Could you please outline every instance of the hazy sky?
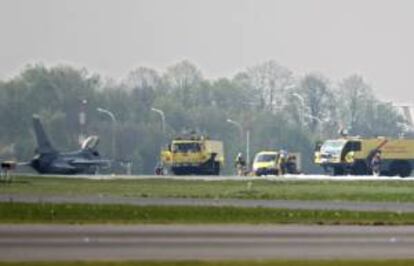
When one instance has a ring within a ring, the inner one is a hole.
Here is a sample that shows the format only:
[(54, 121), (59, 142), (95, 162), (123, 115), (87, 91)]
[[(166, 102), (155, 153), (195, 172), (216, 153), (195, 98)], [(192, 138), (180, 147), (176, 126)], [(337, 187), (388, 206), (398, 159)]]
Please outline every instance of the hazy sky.
[(135, 66), (147, 66), (162, 70), (182, 59), (188, 59), (200, 67), (206, 77), (232, 77), (237, 71), (272, 58), (299, 75), (316, 71), (324, 74), (335, 82), (354, 73), (362, 75), (382, 99), (414, 103), (414, 94), (411, 89), (414, 66), (414, 0), (223, 0), (0, 0), (0, 79), (5, 79), (19, 72), (26, 63), (39, 61), (50, 64), (58, 62), (69, 62), (119, 79)]

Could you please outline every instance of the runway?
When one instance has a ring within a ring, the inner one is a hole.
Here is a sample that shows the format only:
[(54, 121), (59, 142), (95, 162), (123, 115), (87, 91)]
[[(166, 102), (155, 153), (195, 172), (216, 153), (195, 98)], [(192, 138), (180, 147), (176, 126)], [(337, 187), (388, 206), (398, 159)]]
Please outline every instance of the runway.
[(50, 225), (0, 225), (0, 261), (49, 260), (178, 260), (211, 259), (379, 259), (414, 258), (414, 226), (400, 226), (396, 227), (378, 226), (303, 226), (299, 225), (277, 226), (244, 226), (232, 225), (228, 226), (182, 225), (113, 226), (109, 225), (68, 226)]

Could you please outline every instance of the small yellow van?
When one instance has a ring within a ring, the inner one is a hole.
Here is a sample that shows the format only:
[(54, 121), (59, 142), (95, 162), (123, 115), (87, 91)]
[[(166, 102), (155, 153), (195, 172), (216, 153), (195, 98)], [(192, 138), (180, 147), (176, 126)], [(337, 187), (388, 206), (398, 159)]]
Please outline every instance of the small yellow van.
[(278, 170), (278, 165), (279, 153), (274, 151), (262, 151), (258, 153), (257, 153), (254, 159), (252, 168), (253, 172), (253, 174), (257, 176), (266, 175), (278, 175), (279, 169)]

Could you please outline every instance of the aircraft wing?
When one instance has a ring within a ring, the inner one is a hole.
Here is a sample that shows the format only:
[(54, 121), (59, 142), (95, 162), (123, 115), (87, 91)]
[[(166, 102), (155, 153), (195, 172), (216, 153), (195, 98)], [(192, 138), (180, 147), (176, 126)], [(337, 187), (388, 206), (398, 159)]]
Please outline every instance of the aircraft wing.
[(112, 160), (95, 160), (79, 159), (75, 159), (69, 162), (71, 165), (86, 166), (98, 165), (105, 166), (110, 165), (111, 161)]
[(53, 167), (64, 170), (74, 170), (77, 168), (71, 165), (66, 162), (54, 162), (53, 165)]
[(6, 160), (8, 161), (1, 161), (1, 164), (2, 166), (11, 168), (23, 166), (30, 166), (30, 162), (21, 162), (10, 160)]
[(29, 161), (27, 162), (17, 162), (16, 165), (19, 166), (30, 166), (31, 162)]

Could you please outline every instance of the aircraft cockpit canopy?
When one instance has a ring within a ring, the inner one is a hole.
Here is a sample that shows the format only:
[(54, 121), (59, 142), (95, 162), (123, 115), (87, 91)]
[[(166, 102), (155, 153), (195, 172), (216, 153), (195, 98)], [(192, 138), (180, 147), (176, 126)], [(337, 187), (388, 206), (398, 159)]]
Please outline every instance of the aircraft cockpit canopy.
[(92, 135), (85, 139), (83, 143), (82, 144), (81, 148), (84, 149), (95, 149), (99, 142), (99, 137), (95, 135)]

